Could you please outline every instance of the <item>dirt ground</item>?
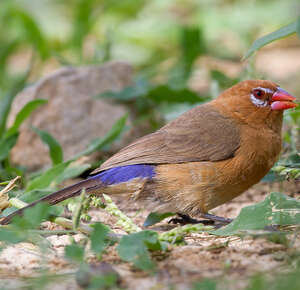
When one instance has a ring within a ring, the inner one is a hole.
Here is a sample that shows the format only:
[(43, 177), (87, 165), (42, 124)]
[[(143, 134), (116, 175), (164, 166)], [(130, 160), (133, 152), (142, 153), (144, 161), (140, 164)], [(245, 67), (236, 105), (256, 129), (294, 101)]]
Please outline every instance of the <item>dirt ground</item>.
[[(152, 255), (158, 266), (157, 274), (151, 275), (146, 274), (119, 259), (113, 246), (104, 254), (103, 261), (111, 264), (121, 277), (121, 286), (130, 289), (166, 289), (170, 286), (174, 286), (174, 289), (188, 289), (193, 282), (200, 281), (204, 278), (221, 278), (229, 289), (243, 289), (247, 284), (247, 279), (258, 272), (271, 273), (284, 271), (290, 254), (300, 248), (300, 241), (299, 237), (288, 247), (262, 239), (231, 237), (218, 237), (204, 233), (199, 234), (191, 234), (185, 238), (186, 245), (170, 247), (167, 252)], [(29, 243), (22, 243), (15, 246), (11, 246), (3, 250), (0, 255), (0, 288), (5, 287), (9, 289), (18, 289), (26, 284), (26, 279), (36, 275), (37, 271), (43, 267), (47, 267), (49, 273), (62, 274), (62, 279), (57, 279), (46, 288), (49, 289), (80, 289), (72, 275), (76, 270), (75, 266), (65, 261), (64, 256), (64, 246), (70, 243), (70, 237), (66, 235), (52, 235), (47, 238), (51, 246), (46, 254), (47, 260), (43, 259), (43, 255), (37, 247)], [(235, 217), (242, 207), (261, 201), (269, 192), (278, 190), (290, 192), (295, 196), (299, 196), (299, 185), (295, 182), (286, 182), (279, 184), (273, 184), (261, 183), (255, 186), (236, 199), (214, 210), (213, 213), (228, 217)], [(116, 202), (123, 211), (140, 227), (148, 213), (134, 204), (126, 205), (123, 199), (119, 198)], [(106, 223), (117, 233), (124, 233), (121, 229), (115, 226), (115, 218), (101, 210), (91, 210), (92, 221), (100, 221)], [(161, 231), (170, 229), (175, 226), (164, 221), (152, 227), (153, 230)], [(60, 228), (51, 222), (44, 223), (44, 228), (53, 230)], [(97, 261), (92, 254), (88, 254), (88, 260), (92, 263)], [(83, 237), (80, 233), (73, 237), (77, 242)]]

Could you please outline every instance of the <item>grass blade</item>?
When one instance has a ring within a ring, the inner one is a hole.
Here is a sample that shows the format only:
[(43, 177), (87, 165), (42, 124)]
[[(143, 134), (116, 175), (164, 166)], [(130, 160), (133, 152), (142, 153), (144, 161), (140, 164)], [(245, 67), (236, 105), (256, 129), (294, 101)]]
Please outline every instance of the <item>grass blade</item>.
[(46, 171), (41, 175), (35, 178), (29, 182), (26, 188), (26, 191), (29, 191), (35, 189), (41, 189), (49, 187), (53, 180), (59, 176), (65, 169), (70, 163), (72, 161), (66, 161), (68, 162), (61, 163), (51, 168)]
[(17, 115), (15, 119), (14, 123), (7, 131), (5, 135), (6, 138), (12, 135), (17, 133), (20, 126), (23, 122), (24, 120), (28, 118), (33, 111), (40, 106), (48, 102), (44, 99), (37, 99), (32, 101), (31, 101), (26, 104)]
[(116, 122), (108, 133), (102, 138), (97, 139), (91, 142), (86, 150), (83, 151), (77, 154), (73, 159), (73, 160), (77, 159), (82, 156), (90, 154), (95, 151), (100, 149), (110, 144), (118, 138), (123, 131), (125, 127), (128, 115), (127, 114), (122, 117)]
[(247, 52), (243, 58), (243, 60), (247, 59), (248, 58), (256, 51), (266, 45), (274, 41), (288, 36), (296, 32), (296, 30), (297, 22), (296, 21), (279, 29), (256, 40), (255, 41)]
[(7, 117), (8, 117), (11, 107), (13, 101), (18, 92), (24, 88), (27, 78), (29, 71), (17, 82), (16, 82), (14, 86), (7, 95), (2, 98), (0, 104), (0, 138), (3, 136), (6, 130)]
[(0, 140), (0, 161), (2, 161), (7, 158), (10, 152), (10, 151), (15, 144), (16, 144), (18, 137), (19, 134), (17, 133), (13, 135), (12, 135), (9, 137), (4, 139), (4, 138)]
[(33, 127), (33, 131), (38, 134), (42, 141), (48, 146), (49, 150), (50, 157), (52, 161), (53, 165), (56, 165), (63, 162), (63, 150), (60, 144), (59, 143), (52, 135), (45, 131), (37, 128)]
[(25, 32), (26, 38), (30, 42), (35, 46), (41, 57), (44, 60), (49, 57), (50, 53), (48, 47), (47, 42), (34, 18), (29, 14), (23, 10), (15, 8), (11, 11), (12, 17), (13, 17), (18, 20)]

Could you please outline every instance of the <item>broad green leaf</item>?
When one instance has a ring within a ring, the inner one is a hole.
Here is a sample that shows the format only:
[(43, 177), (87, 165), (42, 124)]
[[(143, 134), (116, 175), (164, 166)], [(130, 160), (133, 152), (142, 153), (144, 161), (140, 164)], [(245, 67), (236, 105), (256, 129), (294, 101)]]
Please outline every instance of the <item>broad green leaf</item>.
[(207, 279), (207, 278), (200, 282), (198, 282), (193, 284), (192, 290), (216, 290), (217, 288), (217, 280)]
[(300, 201), (289, 197), (283, 194), (279, 193), (271, 193), (265, 200), (261, 202), (254, 205), (249, 206), (242, 209), (238, 217), (232, 222), (228, 225), (224, 227), (212, 232), (213, 234), (226, 236), (236, 234), (244, 230), (263, 230), (266, 226), (277, 225), (291, 225), (300, 224)]
[(56, 165), (63, 162), (63, 151), (61, 146), (57, 140), (49, 133), (46, 131), (33, 127), (33, 131), (38, 134), (42, 141), (48, 146), (49, 150), (49, 152), (52, 162), (53, 165)]
[(18, 216), (13, 217), (12, 222), (13, 226), (21, 230), (30, 229), (37, 227), (40, 223), (48, 217), (50, 213), (50, 205), (46, 203), (42, 202), (37, 204), (33, 207), (27, 209), (26, 208), (22, 217)]
[(72, 161), (66, 161), (68, 162), (61, 163), (47, 170), (41, 175), (35, 178), (29, 182), (26, 188), (26, 191), (30, 191), (36, 189), (41, 189), (49, 187), (52, 182), (61, 174), (70, 163)]
[(142, 231), (140, 232), (131, 234), (123, 236), (117, 248), (118, 253), (121, 258), (122, 259), (128, 262), (132, 262), (135, 266), (143, 270), (154, 270), (155, 266), (151, 259), (148, 251), (149, 245), (153, 245), (157, 244), (158, 238), (158, 233), (151, 231)]
[(7, 137), (16, 133), (17, 133), (20, 126), (26, 118), (28, 118), (33, 111), (40, 106), (48, 102), (44, 99), (37, 99), (27, 103), (16, 116), (14, 123), (7, 131), (5, 135), (5, 137)]
[(202, 102), (208, 99), (206, 98), (200, 97), (198, 94), (192, 91), (187, 88), (179, 89), (173, 89), (170, 87), (166, 85), (161, 85), (152, 89), (148, 92), (147, 97), (157, 103), (167, 102), (170, 103), (191, 103), (193, 104)]
[(123, 131), (125, 127), (128, 115), (126, 113), (126, 115), (122, 117), (116, 122), (108, 133), (102, 138), (97, 139), (91, 142), (86, 150), (83, 151), (78, 154), (73, 158), (74, 160), (82, 156), (90, 154), (96, 151), (101, 149), (106, 146), (110, 144), (118, 138)]
[[(24, 240), (24, 238), (16, 230), (7, 228), (0, 228), (0, 241), (3, 242), (14, 243), (18, 243)], [(1, 247), (0, 249), (1, 251)]]
[(0, 140), (0, 161), (1, 161), (7, 158), (10, 152), (10, 151), (16, 143), (18, 138), (18, 133), (15, 134), (10, 136), (10, 137), (3, 139)]
[(105, 225), (101, 223), (95, 223), (92, 227), (94, 229), (90, 237), (91, 243), (91, 247), (92, 251), (96, 254), (101, 254), (107, 245), (107, 234), (109, 233), (110, 229)]
[(297, 21), (296, 30), (298, 36), (300, 39), (300, 16)]
[(84, 248), (74, 243), (70, 245), (67, 245), (65, 248), (64, 254), (65, 252), (65, 257), (70, 260), (74, 262), (80, 263), (83, 262), (84, 258)]
[(32, 43), (36, 48), (40, 55), (42, 59), (45, 59), (49, 57), (50, 53), (49, 51), (47, 42), (34, 18), (24, 10), (23, 10), (15, 8), (11, 10), (11, 16), (19, 22), (24, 31), (26, 36), (26, 40)]
[(161, 213), (153, 212), (149, 214), (144, 222), (143, 226), (146, 227), (152, 226), (153, 225), (163, 220), (168, 217), (173, 216), (176, 214), (174, 213)]
[(92, 290), (105, 289), (120, 289), (117, 285), (118, 279), (117, 274), (112, 272), (113, 273), (102, 274), (104, 275), (99, 275), (99, 274), (93, 277), (92, 277), (90, 285), (88, 289)]
[(296, 21), (279, 29), (254, 41), (254, 42), (243, 58), (244, 60), (248, 58), (250, 56), (256, 51), (266, 45), (274, 41), (288, 36), (296, 32), (297, 23)]

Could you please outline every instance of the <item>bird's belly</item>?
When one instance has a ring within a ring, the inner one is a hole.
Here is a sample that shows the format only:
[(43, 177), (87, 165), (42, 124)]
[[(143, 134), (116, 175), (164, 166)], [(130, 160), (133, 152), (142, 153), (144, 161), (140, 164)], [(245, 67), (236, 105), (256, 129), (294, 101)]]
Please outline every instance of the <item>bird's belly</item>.
[(205, 212), (218, 206), (234, 198), (259, 181), (269, 170), (275, 161), (269, 162), (260, 161), (254, 164), (246, 161), (239, 161), (236, 157), (228, 160), (216, 162), (194, 162), (188, 163), (157, 166), (154, 182), (145, 187), (149, 193), (150, 190), (155, 202), (155, 210), (160, 211), (172, 211), (181, 212), (194, 215)]

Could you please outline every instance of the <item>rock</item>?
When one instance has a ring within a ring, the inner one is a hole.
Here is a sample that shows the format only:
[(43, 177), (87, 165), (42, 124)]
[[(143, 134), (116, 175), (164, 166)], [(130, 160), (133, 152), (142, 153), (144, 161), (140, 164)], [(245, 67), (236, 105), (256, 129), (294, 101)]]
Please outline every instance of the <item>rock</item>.
[(101, 66), (79, 67), (65, 67), (50, 75), (42, 79), (35, 84), (25, 89), (17, 95), (12, 107), (8, 122), (10, 126), (13, 122), (16, 115), (23, 107), (26, 103), (34, 99), (48, 99), (48, 103), (35, 110), (29, 118), (22, 124), (18, 141), (11, 153), (12, 162), (26, 167), (31, 170), (39, 169), (51, 163), (48, 152), (47, 146), (41, 142), (40, 138), (35, 134), (31, 128), (33, 126), (47, 131), (56, 138), (63, 148), (65, 161), (87, 147), (91, 140), (105, 135), (110, 129), (116, 120), (126, 113), (126, 107), (103, 99), (93, 99), (94, 96), (109, 90), (113, 90), (117, 91), (132, 84), (132, 69), (130, 65), (120, 62), (110, 62)]

